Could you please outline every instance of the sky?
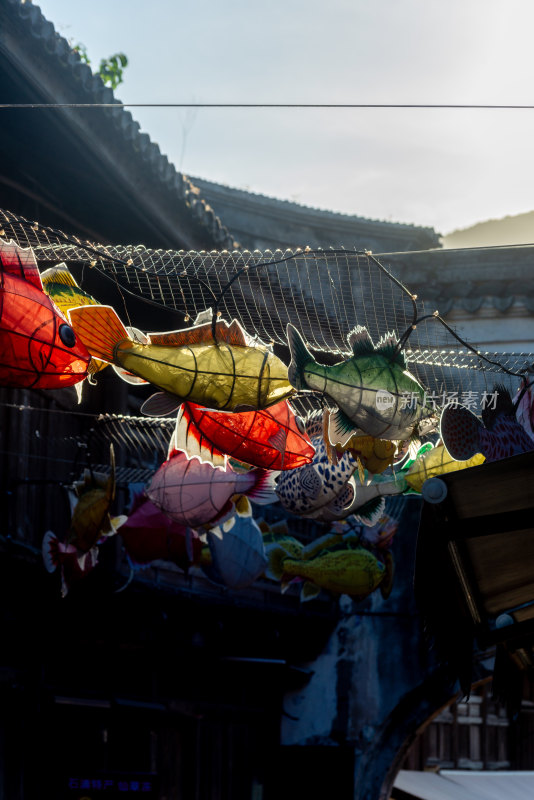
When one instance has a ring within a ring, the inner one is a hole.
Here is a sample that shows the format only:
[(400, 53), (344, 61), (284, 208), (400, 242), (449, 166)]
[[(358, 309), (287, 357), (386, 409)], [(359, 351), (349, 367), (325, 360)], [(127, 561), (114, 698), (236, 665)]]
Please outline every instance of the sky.
[[(115, 52), (124, 52), (130, 60), (115, 96), (125, 103), (488, 104), (534, 104), (534, 4), (529, 0), (275, 0), (90, 0), (34, 0), (59, 33), (74, 44), (83, 42), (94, 65)], [(216, 109), (132, 108), (131, 113), (176, 168), (188, 175), (313, 207), (382, 220), (430, 226), (442, 235), (484, 221), (534, 210), (534, 110), (418, 109)]]

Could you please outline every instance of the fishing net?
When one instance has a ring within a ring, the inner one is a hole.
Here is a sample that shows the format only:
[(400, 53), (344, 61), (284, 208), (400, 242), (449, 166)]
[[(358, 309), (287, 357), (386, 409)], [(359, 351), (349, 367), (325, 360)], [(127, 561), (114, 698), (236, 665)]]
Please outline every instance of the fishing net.
[[(481, 353), (458, 336), (435, 309), (429, 309), (375, 256), (367, 252), (343, 250), (227, 251), (196, 252), (157, 250), (135, 245), (107, 245), (91, 242), (33, 223), (7, 211), (0, 211), (0, 235), (25, 247), (33, 247), (41, 271), (62, 262), (85, 276), (90, 269), (101, 279), (102, 291), (109, 281), (120, 294), (123, 308), (115, 308), (126, 324), (137, 324), (129, 315), (132, 301), (140, 301), (153, 307), (173, 312), (174, 328), (189, 326), (207, 309), (214, 319), (238, 320), (247, 333), (270, 345), (287, 362), (286, 324), (291, 321), (319, 362), (332, 364), (351, 354), (346, 334), (356, 326), (366, 327), (374, 343), (393, 331), (399, 338), (410, 369), (426, 390), (432, 404), (438, 409), (455, 396), (478, 413), (497, 382), (515, 395), (522, 375), (532, 366), (534, 355), (522, 353)], [(298, 412), (305, 414), (329, 403), (317, 393), (301, 392), (293, 402)]]

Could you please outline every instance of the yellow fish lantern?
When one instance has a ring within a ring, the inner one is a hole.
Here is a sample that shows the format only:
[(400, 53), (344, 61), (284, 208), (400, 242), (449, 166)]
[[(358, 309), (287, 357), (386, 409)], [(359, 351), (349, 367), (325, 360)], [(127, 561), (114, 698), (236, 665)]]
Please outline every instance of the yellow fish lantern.
[(291, 580), (298, 577), (304, 581), (301, 591), (300, 599), (304, 602), (314, 598), (324, 589), (334, 595), (346, 594), (357, 600), (362, 600), (374, 591), (386, 577), (386, 566), (368, 550), (353, 541), (349, 540), (320, 550), (313, 556), (305, 560), (292, 558), (283, 547), (273, 548), (267, 553), (270, 574), (282, 582), (282, 591), (286, 590)]
[[(287, 523), (279, 522), (269, 525), (264, 519), (258, 520), (258, 525), (261, 531), (265, 548), (267, 553), (273, 547), (283, 547), (287, 554), (295, 558), (303, 558), (304, 545), (294, 537), (290, 535)], [(266, 573), (266, 577), (272, 577), (275, 581), (277, 578)]]
[(341, 453), (349, 450), (353, 456), (357, 457), (363, 466), (369, 473), (376, 474), (380, 474), (394, 464), (398, 443), (392, 440), (381, 439), (363, 434), (353, 435), (343, 447), (336, 446), (336, 451)]
[(211, 322), (172, 332), (147, 334), (145, 342), (134, 340), (111, 306), (87, 306), (70, 309), (69, 315), (72, 326), (93, 357), (112, 363), (145, 380), (181, 401), (186, 400), (217, 410), (235, 411), (266, 408), (293, 395), (295, 391), (289, 382), (287, 366), (265, 346), (261, 346), (248, 336), (236, 319), (230, 324), (222, 320), (216, 323), (214, 340)]
[(65, 315), (72, 308), (84, 305), (99, 305), (99, 301), (94, 298), (83, 290), (77, 283), (66, 264), (63, 263), (47, 269), (41, 273), (41, 279), (44, 291), (49, 296)]
[(113, 535), (127, 520), (127, 516), (110, 517), (110, 507), (115, 495), (115, 462), (113, 446), (110, 445), (111, 474), (95, 472), (87, 469), (84, 473), (83, 479), (74, 483), (73, 491), (69, 491), (72, 514), (71, 523), (65, 541), (61, 542), (52, 531), (47, 531), (42, 542), (42, 552), (45, 568), (52, 573), (59, 567), (61, 576), (61, 592), (63, 597), (67, 594), (72, 583), (86, 576), (98, 563), (98, 542), (102, 537)]
[(110, 454), (111, 470), (110, 474), (94, 472), (86, 469), (82, 481), (77, 481), (74, 485), (75, 492), (78, 499), (74, 505), (67, 543), (73, 545), (82, 552), (87, 552), (97, 543), (98, 539), (102, 536), (116, 533), (116, 529), (127, 517), (120, 517), (112, 520), (109, 513), (110, 508), (115, 496), (115, 459), (113, 445), (110, 445)]
[[(54, 302), (66, 316), (72, 308), (84, 305), (96, 305), (100, 303), (80, 287), (66, 265), (62, 263), (41, 272), (41, 279), (44, 291)], [(92, 358), (88, 370), (89, 375), (94, 374), (108, 366), (107, 362)]]
[(329, 437), (330, 423), (329, 425), (330, 413), (328, 408), (325, 412), (325, 441), (329, 452), (334, 454), (334, 458), (349, 450), (353, 457), (358, 459), (360, 479), (363, 484), (363, 469), (374, 474), (380, 474), (394, 463), (399, 443), (393, 440), (377, 438), (366, 434), (362, 431), (358, 431), (352, 434), (348, 440), (341, 444), (341, 437), (332, 437), (337, 441), (332, 441)]
[(418, 456), (407, 470), (403, 472), (404, 481), (414, 490), (420, 493), (422, 489), (422, 485), (427, 479), (451, 472), (457, 471), (482, 464), (485, 460), (485, 456), (480, 453), (477, 453), (469, 459), (461, 461), (454, 460), (447, 450), (444, 445), (439, 445)]
[[(66, 316), (72, 308), (88, 305), (100, 305), (99, 301), (84, 291), (77, 283), (67, 266), (63, 263), (50, 268), (41, 273), (43, 289)], [(88, 381), (93, 383), (92, 376), (109, 366), (108, 362), (92, 357), (88, 369)], [(114, 365), (115, 370), (123, 380), (135, 385), (146, 382), (141, 379)], [(126, 328), (132, 337), (142, 341), (143, 334), (135, 328)], [(75, 385), (79, 403), (82, 398), (82, 381)]]

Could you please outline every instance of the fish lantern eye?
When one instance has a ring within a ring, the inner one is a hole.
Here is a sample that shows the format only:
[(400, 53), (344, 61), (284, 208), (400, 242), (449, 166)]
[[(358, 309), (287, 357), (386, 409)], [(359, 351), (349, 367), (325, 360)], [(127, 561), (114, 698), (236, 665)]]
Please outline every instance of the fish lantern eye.
[(75, 334), (73, 330), (69, 325), (64, 323), (60, 325), (59, 330), (59, 335), (62, 342), (65, 346), (71, 348), (75, 345), (76, 341)]

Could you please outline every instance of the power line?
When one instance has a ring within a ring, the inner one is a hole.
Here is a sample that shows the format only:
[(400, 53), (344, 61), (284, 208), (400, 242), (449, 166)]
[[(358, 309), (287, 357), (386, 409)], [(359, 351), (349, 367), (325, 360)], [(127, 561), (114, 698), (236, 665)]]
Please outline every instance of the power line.
[(191, 108), (252, 109), (256, 108), (289, 109), (438, 109), (479, 110), (534, 110), (534, 104), (464, 104), (450, 103), (446, 104), (406, 103), (192, 103), (126, 103), (114, 102), (112, 103), (0, 103), (0, 109), (47, 109), (54, 110), (59, 109), (120, 108)]

